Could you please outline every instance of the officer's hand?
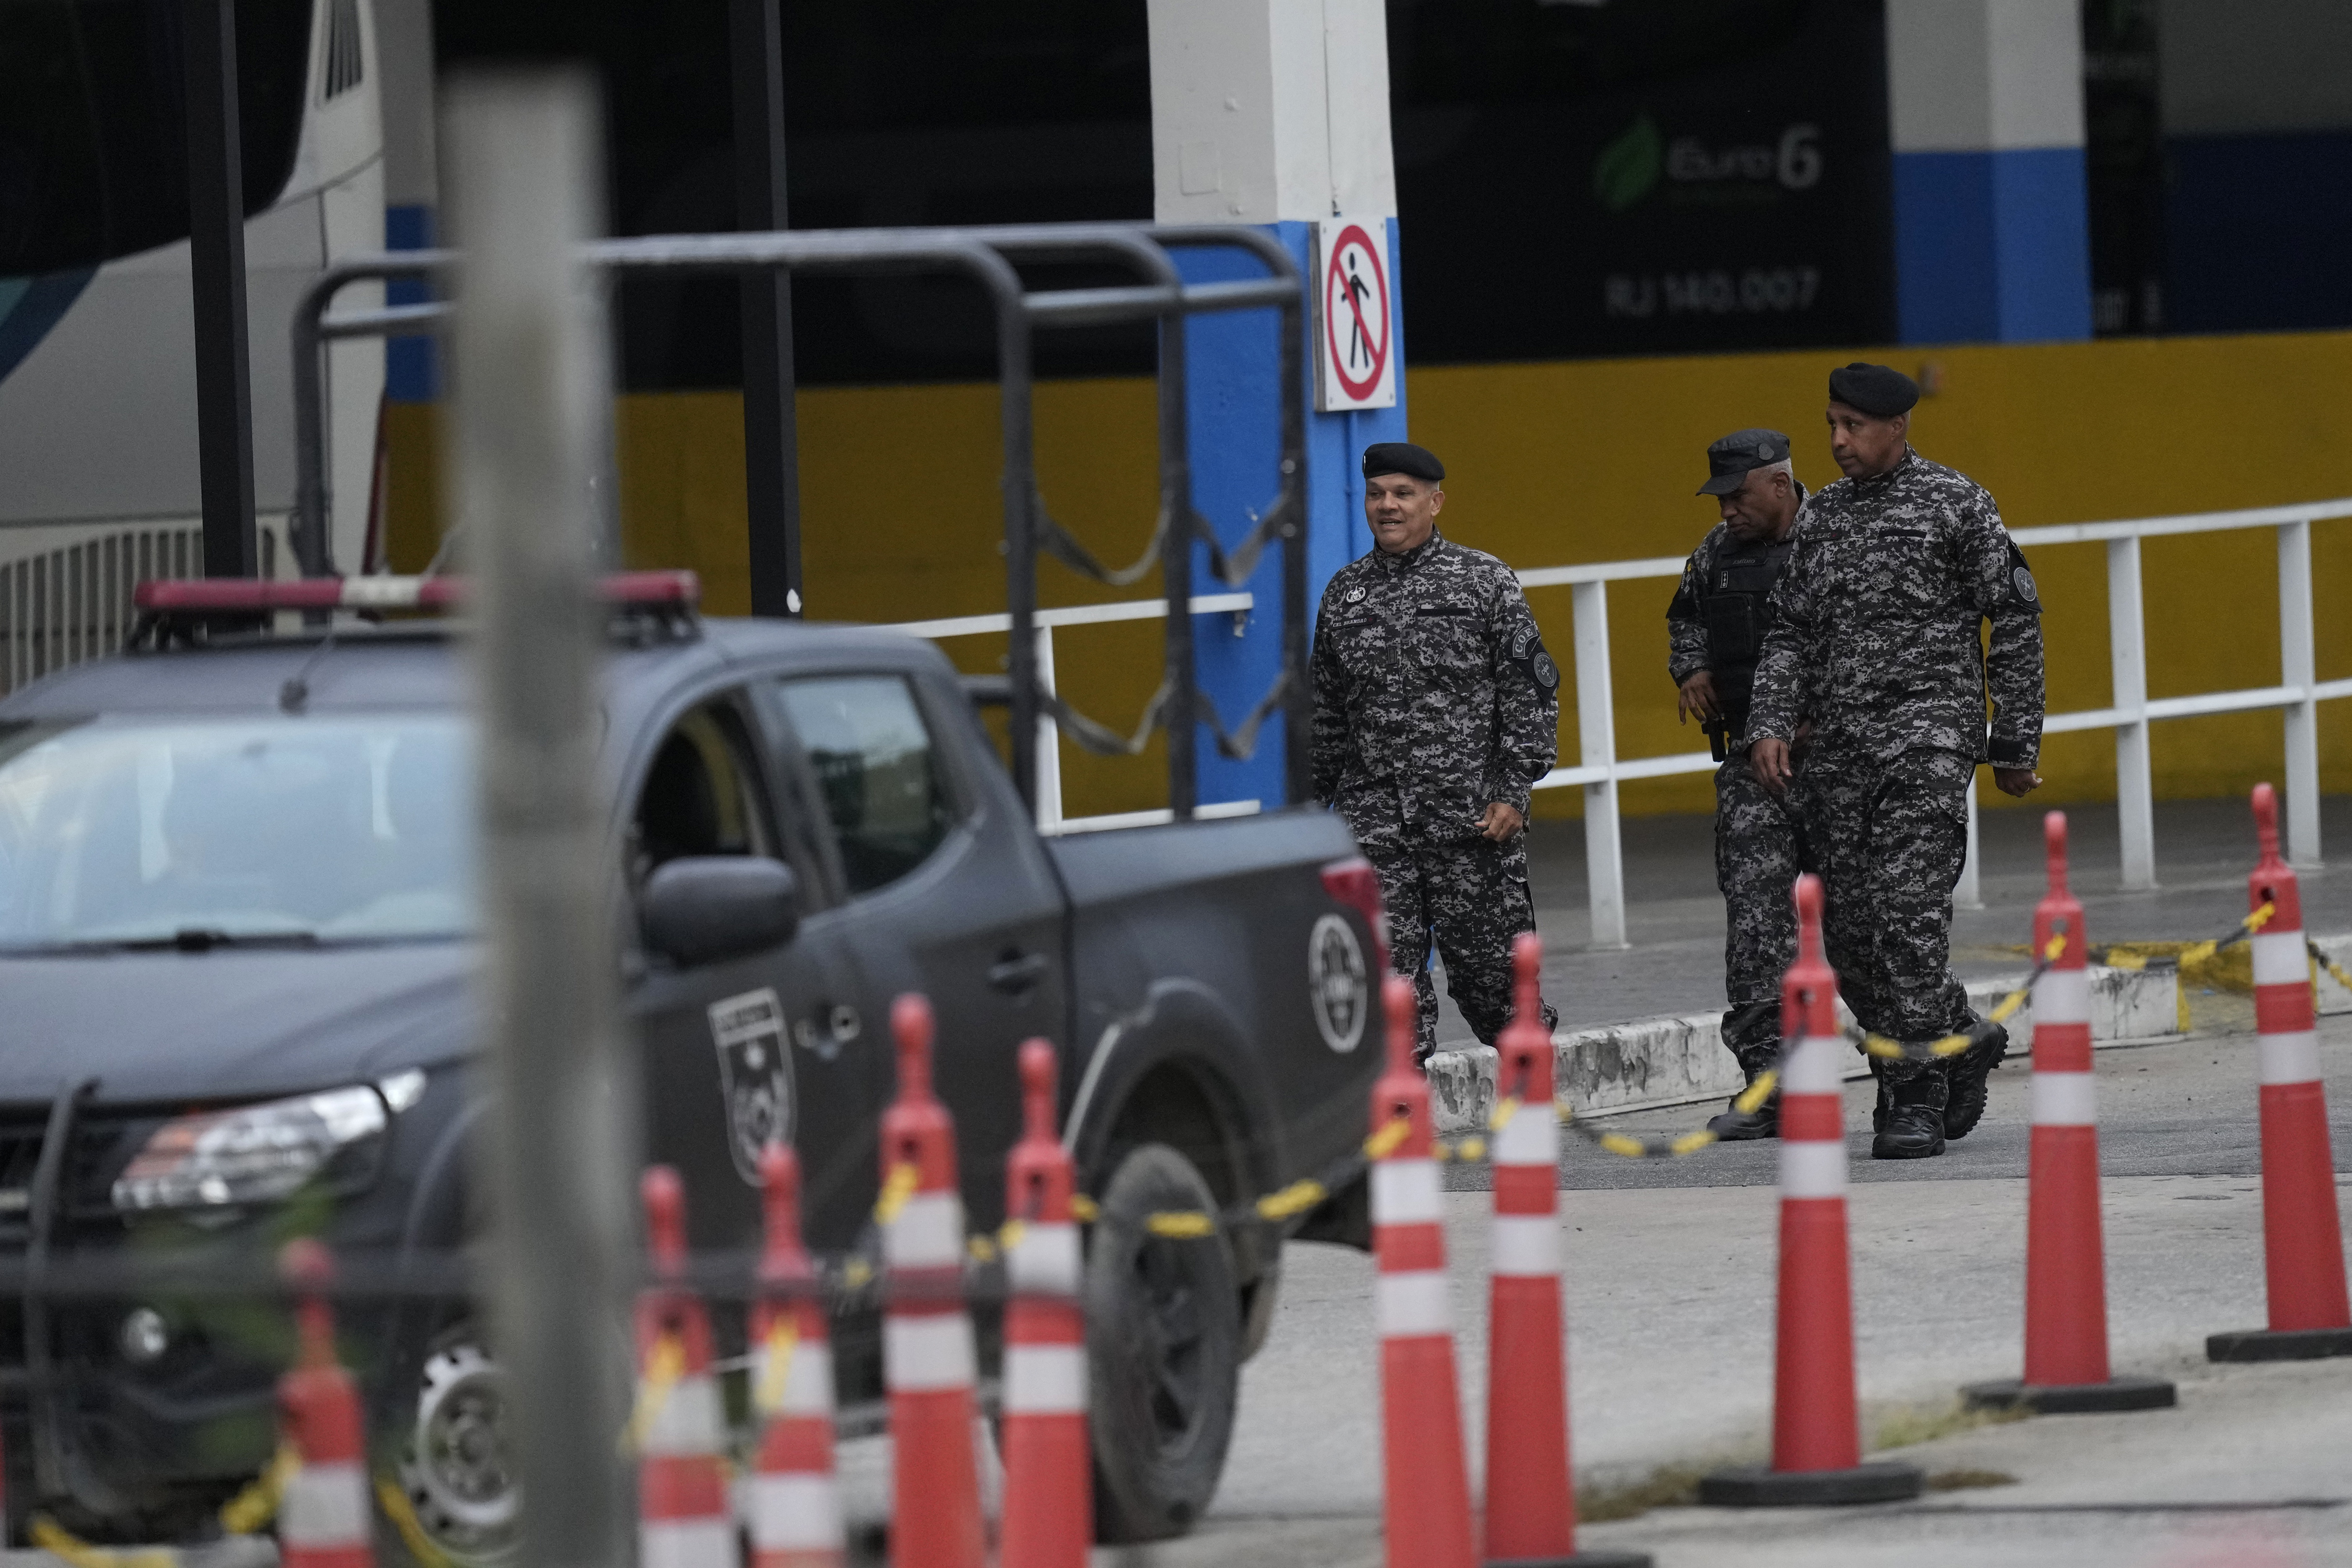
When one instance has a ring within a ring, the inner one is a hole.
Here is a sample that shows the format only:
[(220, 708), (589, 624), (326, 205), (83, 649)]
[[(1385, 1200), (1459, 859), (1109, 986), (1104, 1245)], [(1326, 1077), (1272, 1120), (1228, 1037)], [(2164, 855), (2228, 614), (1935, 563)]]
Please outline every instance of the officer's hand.
[(2012, 796), (2022, 797), (2042, 783), (2037, 772), (2030, 768), (2009, 768), (1995, 766), (1993, 772), (1995, 784), (2003, 793)]
[(1751, 741), (1748, 754), (1751, 770), (1758, 781), (1771, 793), (1778, 795), (1785, 792), (1791, 775), (1789, 745), (1781, 740), (1768, 737)]
[(1524, 818), (1518, 811), (1508, 804), (1497, 802), (1487, 805), (1477, 824), (1484, 837), (1498, 842), (1504, 841), (1521, 831), (1524, 826)]
[(1701, 669), (1695, 672), (1681, 683), (1678, 693), (1678, 722), (1685, 722), (1694, 716), (1704, 722), (1719, 719), (1721, 710), (1710, 670)]

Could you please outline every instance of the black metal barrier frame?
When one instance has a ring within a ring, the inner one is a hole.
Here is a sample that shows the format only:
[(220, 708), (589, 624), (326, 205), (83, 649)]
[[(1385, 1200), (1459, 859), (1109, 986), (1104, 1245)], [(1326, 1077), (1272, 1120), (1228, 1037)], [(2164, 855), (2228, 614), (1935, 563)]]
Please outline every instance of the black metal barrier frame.
[[(1293, 258), (1275, 237), (1253, 226), (1080, 224), (655, 236), (589, 242), (582, 258), (604, 272), (958, 272), (979, 283), (992, 301), (997, 334), (1010, 658), (1011, 759), (1015, 787), (1034, 810), (1040, 712), (1049, 710), (1076, 742), (1097, 752), (1137, 752), (1156, 722), (1167, 723), (1170, 806), (1176, 820), (1190, 819), (1197, 803), (1194, 721), (1209, 724), (1225, 755), (1249, 756), (1261, 721), (1278, 708), (1285, 717), (1285, 804), (1309, 798), (1305, 482), (1304, 282)], [(1155, 321), (1158, 324), (1159, 515), (1144, 553), (1125, 568), (1106, 567), (1046, 512), (1034, 479), (1032, 334), (1038, 328)], [(1249, 534), (1229, 552), (1192, 505), (1184, 320), (1195, 314), (1267, 308), (1279, 311), (1279, 489)], [(1163, 679), (1132, 740), (1123, 742), (1038, 688), (1035, 654), (1036, 563), (1041, 549), (1081, 574), (1113, 586), (1135, 582), (1159, 564), (1167, 600)], [(455, 270), (455, 251), (421, 250), (352, 257), (326, 268), (297, 303), (292, 331), (297, 486), (290, 540), (305, 575), (335, 575), (329, 535), (322, 350), (332, 340), (431, 332), (449, 318), (451, 304), (438, 301), (329, 314), (333, 297), (353, 283), (396, 279), (442, 279)], [(1212, 574), (1232, 588), (1245, 585), (1268, 545), (1279, 540), (1283, 552), (1281, 674), (1249, 715), (1231, 731), (1196, 686), (1192, 617), (1193, 542), (1207, 544)], [(1118, 287), (1028, 291), (1013, 262), (1118, 262), (1142, 280)], [(1266, 268), (1265, 278), (1187, 285), (1168, 251), (1173, 247), (1242, 249)]]

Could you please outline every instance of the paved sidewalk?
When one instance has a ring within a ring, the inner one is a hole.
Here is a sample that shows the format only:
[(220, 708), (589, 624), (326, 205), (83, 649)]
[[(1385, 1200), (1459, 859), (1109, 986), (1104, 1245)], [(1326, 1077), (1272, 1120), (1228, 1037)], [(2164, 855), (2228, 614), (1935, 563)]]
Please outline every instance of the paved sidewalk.
[[(1581, 822), (1538, 822), (1530, 828), (1531, 885), (1547, 948), (1545, 987), (1567, 1027), (1722, 1007), (1723, 905), (1714, 883), (1712, 817), (1695, 816), (1627, 817), (1623, 832), (1630, 952), (1591, 951)], [(2050, 802), (2069, 814), (2074, 881), (2095, 943), (2127, 940), (2191, 940), (2221, 933), (2245, 913), (2245, 879), (2256, 858), (2251, 811), (2243, 798), (2159, 803), (2155, 811), (2159, 887), (2153, 891), (2122, 892), (2116, 814), (2112, 803), (2078, 805)], [(1959, 911), (1955, 921), (1955, 965), (1965, 978), (2014, 973), (2023, 962), (2011, 948), (2027, 940), (2033, 905), (2043, 890), (2041, 802), (2028, 809), (1988, 809), (1979, 816), (1983, 910)], [(2302, 873), (2306, 929), (2317, 935), (2352, 931), (2352, 795), (2323, 801), (2323, 841), (2339, 858), (2334, 869)], [(1449, 999), (1443, 999), (1438, 1038), (1450, 1045), (1471, 1037)]]

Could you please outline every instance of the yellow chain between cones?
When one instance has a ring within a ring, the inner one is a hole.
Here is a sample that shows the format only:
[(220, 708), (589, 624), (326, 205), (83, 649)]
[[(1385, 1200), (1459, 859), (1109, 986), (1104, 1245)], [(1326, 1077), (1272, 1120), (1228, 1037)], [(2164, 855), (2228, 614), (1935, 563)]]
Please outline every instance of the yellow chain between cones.
[[(82, 1540), (46, 1515), (35, 1515), (27, 1529), (33, 1544), (58, 1556), (75, 1568), (181, 1568), (182, 1554), (174, 1548), (146, 1548), (128, 1551), (98, 1547)], [(265, 1528), (276, 1516), (287, 1482), (302, 1468), (299, 1453), (290, 1444), (281, 1444), (261, 1473), (219, 1509), (216, 1516), (226, 1534), (251, 1535)]]

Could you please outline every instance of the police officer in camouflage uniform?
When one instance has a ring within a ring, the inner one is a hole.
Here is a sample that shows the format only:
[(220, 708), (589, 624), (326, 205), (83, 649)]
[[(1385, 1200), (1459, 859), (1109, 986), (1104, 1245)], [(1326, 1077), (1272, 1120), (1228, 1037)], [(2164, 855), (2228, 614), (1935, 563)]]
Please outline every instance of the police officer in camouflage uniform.
[[(1988, 492), (1961, 474), (1917, 456), (1906, 440), (1917, 385), (1886, 366), (1853, 363), (1831, 374), (1828, 415), (1833, 455), (1845, 476), (1808, 500), (1796, 526), (1792, 552), (1773, 595), (1774, 624), (1756, 680), (1749, 730), (1751, 766), (1776, 794), (1791, 784), (1790, 747), (1801, 712), (1818, 726), (1801, 766), (1808, 833), (1826, 887), (1824, 940), (1846, 1001), (1864, 1027), (1914, 1047), (1903, 1061), (1880, 1062), (1882, 1119), (1872, 1152), (1880, 1159), (1933, 1157), (1975, 1125), (1985, 1105), (1985, 1079), (2007, 1047), (2006, 1031), (1977, 1020), (1948, 964), (1951, 896), (1966, 855), (1966, 793), (1979, 761), (1990, 762), (1998, 787), (2015, 796), (2032, 790), (2044, 705), (2040, 606), (2033, 579)], [(1921, 1047), (1975, 1026), (1979, 1043), (1958, 1058), (1925, 1058)], [(1979, 626), (1990, 622), (1990, 652), (1979, 647)]]
[[(1340, 812), (1378, 873), (1385, 903), (1391, 968), (1414, 981), (1419, 1002), (1417, 1059), (1433, 1051), (1437, 998), (1427, 967), (1433, 941), (1444, 965), (1450, 994), (1481, 1042), (1492, 1044), (1511, 1016), (1513, 938), (1534, 929), (1524, 829), (1533, 784), (1550, 771), (1556, 756), (1559, 678), (1512, 571), (1494, 557), (1451, 542), (1436, 530), (1444, 468), (1432, 453), (1408, 443), (1377, 443), (1363, 452), (1366, 516), (1377, 548), (1333, 574), (1320, 600), (1311, 662), (1313, 786), (1318, 798)], [(1555, 1009), (1543, 1005), (1545, 1027), (1557, 1024)]]
[[(1790, 888), (1803, 863), (1803, 840), (1794, 803), (1764, 788), (1748, 765), (1746, 736), (1753, 678), (1769, 625), (1768, 598), (1790, 550), (1790, 534), (1806, 492), (1793, 474), (1789, 437), (1774, 429), (1745, 429), (1717, 440), (1707, 450), (1711, 476), (1697, 493), (1717, 498), (1721, 520), (1692, 554), (1667, 613), (1670, 640), (1669, 673), (1678, 687), (1678, 720), (1701, 721), (1717, 760), (1716, 867), (1727, 910), (1725, 1042), (1749, 1083), (1776, 1065), (1780, 1055), (1779, 995), (1783, 976), (1795, 956), (1795, 923)], [(1729, 1108), (1707, 1124), (1719, 1140), (1735, 1141), (1777, 1136), (1778, 1097), (1749, 1112)]]

